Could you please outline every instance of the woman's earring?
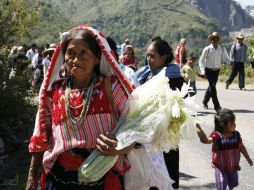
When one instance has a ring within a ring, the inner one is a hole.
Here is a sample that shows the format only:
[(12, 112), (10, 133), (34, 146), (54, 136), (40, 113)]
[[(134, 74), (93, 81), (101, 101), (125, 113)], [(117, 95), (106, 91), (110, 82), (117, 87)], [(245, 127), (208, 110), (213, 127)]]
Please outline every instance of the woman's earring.
[(69, 72), (67, 70), (66, 64), (63, 64), (61, 67), (59, 74), (60, 78), (68, 78), (69, 76)]

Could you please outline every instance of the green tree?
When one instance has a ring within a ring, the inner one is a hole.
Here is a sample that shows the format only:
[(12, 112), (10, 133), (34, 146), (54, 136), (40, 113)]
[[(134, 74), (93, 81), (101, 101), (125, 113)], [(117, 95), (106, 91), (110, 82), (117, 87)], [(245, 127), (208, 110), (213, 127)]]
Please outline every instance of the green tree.
[(15, 41), (15, 43), (19, 41), (19, 39), (23, 37), (28, 34), (28, 32), (29, 28), (35, 24), (37, 20), (38, 16), (38, 8), (36, 8), (37, 2), (36, 0), (1, 0), (0, 5), (0, 36), (1, 36), (0, 40), (0, 44), (5, 45), (13, 44)]
[(248, 47), (249, 51), (248, 54), (249, 52), (249, 57), (253, 59), (251, 60), (254, 61), (253, 58), (254, 60), (254, 33), (252, 36), (248, 38), (248, 45), (249, 49)]
[(18, 62), (16, 65), (9, 64), (7, 61), (9, 50), (12, 45), (17, 44), (27, 35), (30, 28), (36, 23), (38, 16), (38, 11), (35, 0), (2, 0), (0, 4), (0, 62), (1, 60), (0, 69), (0, 136), (6, 142), (8, 149), (6, 150), (12, 150), (8, 148), (12, 146), (12, 135), (25, 134), (25, 130), (31, 123), (34, 118), (34, 106), (30, 104), (31, 95), (28, 90), (30, 86), (29, 83), (29, 79), (31, 76), (31, 71), (26, 67), (20, 70), (15, 70), (18, 71), (13, 78), (9, 76), (11, 68), (19, 68)]

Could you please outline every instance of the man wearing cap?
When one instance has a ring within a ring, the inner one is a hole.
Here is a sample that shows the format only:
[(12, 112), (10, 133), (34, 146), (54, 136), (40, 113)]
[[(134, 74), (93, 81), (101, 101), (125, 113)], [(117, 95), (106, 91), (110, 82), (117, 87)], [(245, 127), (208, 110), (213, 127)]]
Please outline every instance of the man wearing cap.
[(206, 75), (209, 83), (209, 85), (206, 91), (203, 101), (203, 107), (208, 110), (208, 103), (210, 99), (211, 97), (214, 105), (214, 109), (218, 112), (221, 108), (217, 95), (216, 85), (218, 78), (220, 70), (221, 64), (224, 62), (230, 64), (230, 59), (228, 55), (227, 51), (223, 46), (219, 45), (220, 37), (218, 33), (214, 32), (208, 36), (208, 40), (212, 43), (210, 45), (204, 48), (201, 56), (199, 62), (201, 73)]
[(32, 60), (35, 55), (36, 55), (37, 51), (37, 45), (36, 44), (32, 44), (31, 49), (28, 50), (26, 54), (26, 57), (29, 59), (27, 60)]
[(247, 58), (247, 52), (248, 48), (246, 44), (243, 43), (244, 39), (244, 35), (242, 34), (238, 34), (236, 38), (237, 40), (237, 42), (232, 45), (230, 52), (231, 66), (232, 64), (232, 70), (226, 82), (226, 90), (232, 82), (238, 73), (239, 73), (239, 86), (240, 90), (246, 90), (245, 87), (245, 80), (244, 63), (246, 62)]

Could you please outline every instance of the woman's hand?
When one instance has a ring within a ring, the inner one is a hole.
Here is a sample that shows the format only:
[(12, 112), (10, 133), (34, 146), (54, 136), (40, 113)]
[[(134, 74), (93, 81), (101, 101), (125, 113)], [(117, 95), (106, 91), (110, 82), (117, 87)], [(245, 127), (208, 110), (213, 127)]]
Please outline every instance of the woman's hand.
[(116, 150), (115, 148), (117, 147), (117, 141), (114, 135), (110, 134), (106, 135), (100, 134), (98, 139), (97, 137), (97, 144), (96, 146), (99, 151), (102, 155), (109, 156), (113, 156), (117, 155), (128, 154), (131, 150), (133, 146), (131, 145), (120, 150)]
[(38, 181), (37, 177), (35, 177), (29, 176), (26, 187), (26, 190), (37, 190), (38, 186)]

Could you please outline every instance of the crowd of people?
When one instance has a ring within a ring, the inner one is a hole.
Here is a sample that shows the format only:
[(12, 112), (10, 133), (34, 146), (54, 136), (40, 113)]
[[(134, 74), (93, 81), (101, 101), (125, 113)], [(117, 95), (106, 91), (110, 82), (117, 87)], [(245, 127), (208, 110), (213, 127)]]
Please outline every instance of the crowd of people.
[[(35, 190), (38, 186), (39, 173), (41, 170), (41, 188), (48, 190), (80, 189), (91, 190), (107, 190), (111, 189), (118, 190), (124, 189), (124, 175), (130, 168), (127, 157), (128, 153), (134, 148), (139, 148), (138, 143), (120, 150), (116, 150), (117, 142), (114, 135), (108, 133), (115, 128), (121, 114), (127, 109), (126, 103), (129, 95), (134, 88), (147, 82), (159, 73), (162, 69), (166, 67), (166, 76), (169, 80), (169, 85), (172, 90), (180, 89), (184, 83), (188, 83), (192, 88), (189, 92), (189, 96), (193, 96), (197, 93), (196, 76), (207, 79), (208, 85), (203, 101), (203, 107), (208, 110), (208, 103), (211, 97), (215, 111), (215, 129), (208, 138), (198, 123), (198, 134), (202, 143), (208, 144), (213, 143), (212, 154), (212, 161), (216, 177), (216, 186), (218, 190), (232, 189), (238, 185), (237, 171), (239, 170), (240, 152), (244, 155), (250, 165), (254, 165), (243, 144), (239, 133), (235, 129), (235, 116), (231, 110), (221, 108), (217, 95), (216, 85), (222, 64), (227, 63), (233, 69), (225, 84), (226, 90), (239, 72), (239, 89), (245, 91), (244, 68), (247, 58), (247, 46), (244, 42), (243, 34), (237, 35), (237, 42), (233, 43), (229, 56), (225, 47), (220, 44), (221, 36), (215, 31), (207, 37), (211, 44), (204, 48), (199, 59), (193, 55), (189, 55), (186, 49), (187, 39), (181, 39), (174, 51), (167, 41), (157, 35), (153, 36), (147, 48), (144, 67), (140, 68), (140, 62), (136, 55), (134, 47), (127, 38), (119, 49), (115, 41), (109, 37), (105, 38), (99, 31), (85, 25), (79, 25), (71, 30), (61, 34), (61, 45), (49, 44), (45, 48), (32, 44), (30, 48), (26, 46), (14, 46), (10, 52), (8, 59), (11, 77), (22, 68), (29, 67), (34, 72), (31, 81), (31, 86), (42, 85), (39, 95), (39, 105), (34, 132), (30, 141), (29, 150), (32, 154), (26, 190)], [(93, 183), (78, 183), (77, 171), (79, 167), (95, 148), (106, 156), (119, 155), (117, 162), (103, 178)], [(175, 190), (179, 188), (179, 148), (163, 154), (166, 167), (170, 178), (174, 180), (172, 186)], [(229, 164), (227, 159), (234, 156), (234, 162)], [(224, 159), (223, 164), (217, 159)], [(55, 59), (51, 60), (54, 52)], [(158, 187), (150, 187), (151, 190)]]
[(25, 45), (13, 46), (8, 56), (8, 63), (7, 63), (10, 73), (9, 78), (13, 77), (18, 72), (20, 72), (26, 68), (30, 68), (33, 72), (33, 76), (31, 78), (31, 86), (35, 87), (36, 86), (40, 86), (47, 72), (48, 68), (50, 64), (50, 61), (56, 46), (55, 44), (48, 44), (44, 47), (40, 46), (39, 47), (35, 44), (32, 44), (31, 47)]

